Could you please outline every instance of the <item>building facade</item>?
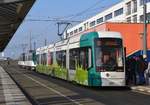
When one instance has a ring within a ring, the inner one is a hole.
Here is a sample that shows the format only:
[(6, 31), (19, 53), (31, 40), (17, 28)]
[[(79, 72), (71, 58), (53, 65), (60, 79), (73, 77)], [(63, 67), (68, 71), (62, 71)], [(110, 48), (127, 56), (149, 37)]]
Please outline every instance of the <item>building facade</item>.
[[(142, 23), (143, 21), (143, 0), (122, 0), (122, 1), (115, 5), (114, 5), (111, 7), (103, 11), (95, 16), (91, 17), (91, 18), (86, 20), (79, 24), (67, 30), (67, 31), (64, 36), (65, 37), (70, 37), (74, 35), (79, 34), (89, 29), (97, 26), (106, 22), (120, 22), (137, 23)], [(147, 20), (150, 20), (150, 0), (145, 0), (145, 1), (147, 5)]]
[[(142, 44), (142, 37), (144, 37), (140, 34), (143, 33), (143, 24), (142, 24), (144, 19), (143, 18), (143, 0), (122, 0), (122, 1), (115, 5), (96, 15), (71, 28), (67, 30), (67, 31), (64, 35), (65, 38), (70, 37), (72, 37), (76, 35), (83, 34), (88, 32), (97, 31), (116, 31), (121, 33), (123, 37), (124, 41), (124, 45), (126, 48), (127, 57), (136, 55), (137, 56), (142, 54), (143, 47)], [(148, 61), (150, 61), (150, 24), (148, 24), (147, 27), (147, 49), (148, 47), (147, 53), (148, 57)], [(147, 20), (150, 20), (150, 0), (146, 0), (147, 10)]]

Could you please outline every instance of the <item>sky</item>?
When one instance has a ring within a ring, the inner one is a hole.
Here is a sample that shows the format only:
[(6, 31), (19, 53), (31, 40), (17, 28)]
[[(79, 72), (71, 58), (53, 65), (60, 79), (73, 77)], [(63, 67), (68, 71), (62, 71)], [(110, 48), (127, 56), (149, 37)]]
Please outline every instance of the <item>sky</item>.
[[(48, 44), (53, 43), (59, 40), (60, 40), (60, 38), (57, 34), (57, 22), (61, 22), (59, 21), (29, 21), (30, 19), (37, 20), (52, 20), (56, 19), (61, 20), (76, 21), (83, 21), (97, 14), (115, 4), (121, 1), (122, 0), (36, 0), (35, 4), (33, 6), (29, 12), (25, 19), (20, 26), (9, 43), (5, 50), (4, 49), (5, 56), (13, 58), (18, 58), (18, 57), (22, 52), (23, 54), (23, 46), (27, 46), (25, 47), (25, 51), (26, 53), (29, 49), (30, 37), (31, 34), (32, 49), (33, 47), (33, 43), (36, 43), (36, 48), (41, 47), (45, 45), (45, 39), (47, 43)], [(72, 23), (72, 27), (73, 26), (76, 24), (78, 24), (78, 22), (76, 23)], [(62, 32), (63, 27), (62, 25), (60, 32), (61, 30)]]

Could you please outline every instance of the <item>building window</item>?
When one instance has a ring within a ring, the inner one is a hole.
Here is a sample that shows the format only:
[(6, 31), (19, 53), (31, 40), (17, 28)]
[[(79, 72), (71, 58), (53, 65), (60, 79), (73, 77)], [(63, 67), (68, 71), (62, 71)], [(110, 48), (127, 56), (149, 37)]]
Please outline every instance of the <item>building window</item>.
[(84, 30), (87, 30), (88, 28), (88, 24), (90, 23), (87, 22), (85, 23), (84, 24)]
[(104, 22), (103, 21), (103, 17), (102, 17), (98, 19), (97, 20), (97, 24)]
[[(140, 22), (144, 22), (144, 16), (142, 14), (140, 17)], [(147, 20), (150, 20), (150, 13), (147, 13)]]
[(83, 29), (81, 26), (79, 29), (79, 31), (80, 33)]
[(137, 15), (134, 15), (133, 18), (133, 22), (136, 23), (137, 23)]
[(125, 5), (127, 6), (127, 11), (126, 15), (130, 15), (131, 13), (131, 2), (129, 2)]
[(127, 19), (127, 23), (128, 21), (130, 24), (131, 20), (131, 17), (128, 17)]
[(90, 23), (90, 27), (96, 26), (95, 25), (95, 21), (93, 21)]
[(143, 22), (144, 20), (144, 18), (142, 14), (140, 17), (140, 22)]
[(140, 0), (140, 5), (143, 5), (145, 1), (145, 3), (146, 3), (150, 2), (150, 0)]
[(140, 0), (140, 5), (143, 5), (144, 1), (145, 0)]
[(75, 35), (78, 31), (78, 29), (74, 30), (74, 31)]
[(133, 13), (137, 12), (137, 0), (133, 0), (133, 12), (132, 10)]
[(73, 31), (71, 31), (70, 34), (71, 37), (73, 35)]
[(112, 13), (109, 14), (105, 16), (105, 21), (106, 21), (112, 18)]
[(123, 8), (121, 8), (119, 9), (114, 12), (114, 16), (118, 16), (122, 14), (123, 14)]
[(150, 13), (147, 13), (147, 20), (149, 20), (150, 22)]

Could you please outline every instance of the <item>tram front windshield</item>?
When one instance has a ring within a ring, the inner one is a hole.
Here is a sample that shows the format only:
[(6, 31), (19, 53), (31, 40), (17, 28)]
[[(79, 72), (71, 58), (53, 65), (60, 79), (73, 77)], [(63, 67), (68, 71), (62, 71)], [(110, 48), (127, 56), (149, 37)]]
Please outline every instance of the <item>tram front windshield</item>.
[(96, 64), (96, 70), (99, 71), (121, 71), (122, 73), (123, 69), (123, 51), (122, 40), (117, 38), (118, 39), (114, 38), (105, 38), (101, 39), (95, 39), (95, 53), (96, 57), (95, 55), (96, 62), (95, 60)]

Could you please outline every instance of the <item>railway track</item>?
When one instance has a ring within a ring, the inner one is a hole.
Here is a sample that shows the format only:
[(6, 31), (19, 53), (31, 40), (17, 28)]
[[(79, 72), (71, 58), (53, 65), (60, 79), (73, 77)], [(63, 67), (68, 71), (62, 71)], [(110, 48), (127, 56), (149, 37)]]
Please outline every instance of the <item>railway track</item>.
[(65, 81), (40, 74), (33, 71), (28, 70), (19, 68), (16, 64), (13, 64), (9, 65), (3, 65), (4, 69), (8, 72), (13, 79), (18, 85), (21, 89), (26, 95), (32, 103), (34, 105), (51, 105), (55, 104), (60, 105), (108, 105), (134, 105), (134, 104), (139, 105), (143, 105), (143, 101), (145, 105), (149, 105), (150, 103), (150, 98), (148, 95), (144, 95), (139, 93), (133, 92), (130, 90), (115, 88), (117, 89), (111, 88), (112, 89), (102, 88), (89, 88), (73, 84)]

